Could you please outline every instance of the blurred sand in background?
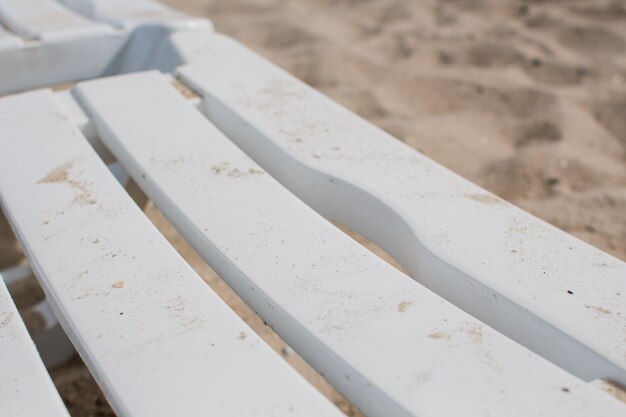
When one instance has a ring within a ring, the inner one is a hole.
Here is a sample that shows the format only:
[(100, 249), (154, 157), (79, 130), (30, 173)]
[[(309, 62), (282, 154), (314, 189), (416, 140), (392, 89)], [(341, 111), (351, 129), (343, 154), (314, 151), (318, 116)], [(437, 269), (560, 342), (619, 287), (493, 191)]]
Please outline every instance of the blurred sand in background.
[[(190, 14), (210, 17), (220, 32), (230, 35), (334, 99), (454, 171), (562, 229), (626, 261), (626, 1), (606, 0), (515, 1), (487, 0), (163, 0)], [(146, 212), (209, 284), (271, 345), (352, 417), (360, 414), (305, 364), (239, 300), (150, 204)], [(54, 371), (54, 376), (74, 416), (108, 416), (111, 412), (79, 360)], [(21, 258), (7, 226), (0, 221), (0, 269)]]

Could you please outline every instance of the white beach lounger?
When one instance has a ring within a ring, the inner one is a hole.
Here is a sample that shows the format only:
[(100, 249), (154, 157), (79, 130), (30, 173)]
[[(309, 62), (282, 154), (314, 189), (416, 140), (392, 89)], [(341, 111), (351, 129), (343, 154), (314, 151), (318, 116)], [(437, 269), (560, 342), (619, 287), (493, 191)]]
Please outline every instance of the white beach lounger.
[[(0, 1), (0, 21), (13, 33), (0, 33), (0, 92), (17, 94), (0, 98), (0, 202), (61, 325), (120, 416), (337, 416), (342, 414), (265, 345), (198, 277), (150, 223), (106, 165), (118, 163), (114, 171), (123, 184), (127, 172), (196, 250), (277, 333), (368, 416), (625, 416), (626, 405), (596, 387), (604, 380), (626, 385), (626, 264), (543, 222), (456, 175), (353, 114), (229, 38), (214, 32), (207, 20), (189, 18), (151, 1), (88, 0)], [(0, 356), (20, 354), (10, 369), (18, 373), (39, 362), (38, 377), (51, 402), (35, 406), (62, 410), (34, 350), (1, 344), (8, 333), (0, 326)], [(329, 220), (341, 222), (380, 244), (410, 272), (411, 278), (388, 265), (335, 227)], [(20, 401), (9, 380), (0, 387), (0, 409)], [(46, 52), (58, 47), (72, 60), (60, 62), (25, 52), (29, 47)], [(19, 91), (73, 81), (64, 91)], [(184, 97), (166, 71), (199, 97)], [(72, 45), (91, 45), (94, 57), (77, 55)], [(68, 25), (45, 21), (37, 14), (46, 10)]]

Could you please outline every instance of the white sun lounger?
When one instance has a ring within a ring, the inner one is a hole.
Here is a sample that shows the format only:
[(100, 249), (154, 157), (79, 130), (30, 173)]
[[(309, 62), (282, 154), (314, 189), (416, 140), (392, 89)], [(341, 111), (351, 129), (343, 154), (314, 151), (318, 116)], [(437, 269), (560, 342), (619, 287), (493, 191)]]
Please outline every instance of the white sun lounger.
[[(5, 93), (69, 81), (77, 82), (63, 91), (37, 90), (0, 98), (0, 200), (59, 321), (119, 416), (339, 416), (338, 411), (264, 344), (198, 277), (151, 224), (105, 165), (117, 161), (197, 251), (260, 316), (320, 373), (369, 416), (624, 416), (626, 405), (596, 388), (600, 379), (626, 385), (626, 264), (544, 223), (461, 178), (364, 121), (225, 36), (214, 33), (208, 21), (189, 18), (153, 2), (106, 0), (36, 1), (0, 0), (0, 21), (15, 32), (0, 35), (0, 87)], [(81, 68), (83, 57), (72, 74), (60, 63), (54, 74), (39, 79), (28, 56), (10, 62), (20, 73), (6, 72), (3, 59), (25, 49), (24, 36), (34, 36), (41, 51), (50, 50), (47, 33), (69, 30), (63, 25), (37, 23), (35, 7), (73, 16), (73, 42), (90, 44), (101, 58), (104, 44), (117, 44), (106, 65)], [(405, 266), (411, 278), (393, 268), (341, 232), (326, 219), (339, 221), (377, 242)], [(38, 359), (34, 351), (1, 344), (0, 356), (21, 354), (12, 369), (27, 371)], [(163, 71), (168, 71), (199, 97), (185, 97)], [(21, 398), (0, 390), (0, 412)], [(39, 380), (56, 402), (39, 362)], [(9, 331), (0, 327), (0, 344)]]

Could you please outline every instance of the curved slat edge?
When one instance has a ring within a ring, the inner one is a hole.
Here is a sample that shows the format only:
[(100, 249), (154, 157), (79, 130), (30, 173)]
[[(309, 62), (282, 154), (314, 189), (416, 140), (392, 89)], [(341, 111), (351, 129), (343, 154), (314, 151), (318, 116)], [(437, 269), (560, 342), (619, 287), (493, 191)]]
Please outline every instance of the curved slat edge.
[(547, 224), (454, 174), (359, 118), (233, 41), (221, 35), (181, 33), (173, 35), (173, 42), (191, 63), (178, 69), (181, 78), (204, 97), (205, 111), (210, 119), (243, 149), (292, 191), (323, 214), (339, 221), (369, 237), (398, 259), (413, 277), (488, 324), (584, 379), (607, 378), (626, 383), (626, 318), (625, 263)]
[(201, 115), (158, 73), (141, 73), (82, 83), (77, 88), (79, 101), (93, 119), (100, 137), (139, 185), (182, 234), (222, 278), (297, 351), (369, 416), (501, 415), (504, 409), (508, 415), (622, 415), (624, 406), (469, 316), (367, 251), (312, 210), (268, 175)]

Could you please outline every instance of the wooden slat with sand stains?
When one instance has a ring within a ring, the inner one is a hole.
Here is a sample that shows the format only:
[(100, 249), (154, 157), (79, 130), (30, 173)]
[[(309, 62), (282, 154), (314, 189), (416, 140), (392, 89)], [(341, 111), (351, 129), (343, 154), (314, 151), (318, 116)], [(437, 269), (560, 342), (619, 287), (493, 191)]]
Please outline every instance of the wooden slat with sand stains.
[(181, 258), (132, 201), (68, 118), (51, 91), (37, 91), (0, 99), (0, 201), (18, 236), (57, 316), (119, 416), (246, 416), (291, 415), (304, 417), (317, 416), (341, 416), (337, 410), (294, 371), (240, 320)]
[(98, 33), (106, 33), (110, 30), (109, 26), (87, 19), (55, 0), (0, 0), (0, 21), (17, 33), (26, 38), (44, 39), (71, 33), (91, 34)]
[(279, 184), (213, 126), (160, 74), (151, 72), (79, 83), (75, 93), (95, 124), (100, 137), (137, 182), (193, 246), (251, 307), (260, 314), (287, 342), (369, 416), (451, 416), (455, 415), (508, 416), (622, 416), (626, 407), (483, 324), (393, 268), (337, 229)]
[(204, 109), (209, 118), (244, 150), (304, 201), (326, 216), (358, 231), (377, 243), (398, 260), (417, 280), (476, 317), (585, 380), (600, 378), (626, 383), (626, 264), (532, 216), (453, 173), (345, 109), (229, 38), (216, 34), (179, 33), (172, 36), (174, 45), (190, 65), (179, 68), (181, 78), (204, 97)]
[(0, 276), (0, 353), (0, 416), (11, 416), (36, 417), (42, 416), (57, 417), (70, 417), (41, 360), (35, 346), (3, 281)]

